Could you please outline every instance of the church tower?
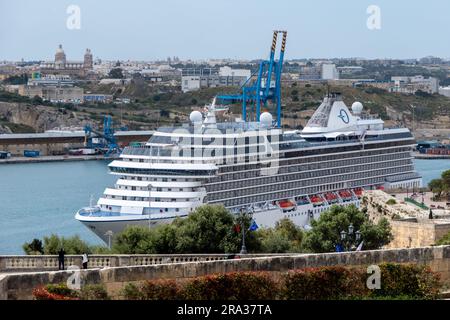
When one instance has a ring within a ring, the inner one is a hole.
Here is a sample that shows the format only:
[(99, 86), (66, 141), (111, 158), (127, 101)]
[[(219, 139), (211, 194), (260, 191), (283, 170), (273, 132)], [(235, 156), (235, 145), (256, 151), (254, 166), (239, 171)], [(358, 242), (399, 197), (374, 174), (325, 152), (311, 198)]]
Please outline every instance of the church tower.
[(86, 51), (84, 55), (84, 61), (83, 66), (85, 70), (92, 70), (93, 68), (93, 56), (90, 49), (86, 49)]
[(65, 68), (66, 62), (66, 56), (61, 44), (60, 44), (55, 54), (55, 67), (59, 69), (61, 69)]

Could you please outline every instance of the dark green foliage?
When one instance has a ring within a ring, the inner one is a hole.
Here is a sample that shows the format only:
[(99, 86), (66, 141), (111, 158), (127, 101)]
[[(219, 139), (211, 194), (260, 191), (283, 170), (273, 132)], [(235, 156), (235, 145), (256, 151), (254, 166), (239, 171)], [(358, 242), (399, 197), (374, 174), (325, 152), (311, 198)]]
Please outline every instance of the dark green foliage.
[(257, 230), (255, 234), (258, 239), (261, 243), (261, 247), (260, 252), (280, 253), (291, 252), (301, 252), (301, 245), (303, 237), (303, 231), (290, 220), (286, 218), (277, 222), (275, 228), (261, 229)]
[(41, 240), (35, 238), (29, 243), (25, 243), (22, 247), (25, 253), (29, 255), (33, 255), (42, 254), (44, 253), (44, 250), (43, 245)]
[(346, 207), (334, 205), (328, 210), (322, 213), (319, 219), (311, 221), (312, 229), (305, 233), (305, 238), (303, 244), (303, 248), (311, 252), (334, 252), (336, 244), (341, 244), (340, 233), (343, 230), (348, 230), (349, 225), (353, 224), (355, 232), (358, 229), (364, 242), (363, 250), (377, 249), (389, 243), (392, 239), (392, 232), (388, 221), (383, 218), (376, 224), (369, 220), (368, 215), (360, 211), (353, 205)]
[[(248, 230), (250, 223), (249, 218), (236, 217), (228, 212), (223, 206), (215, 205), (205, 205), (198, 208), (186, 218), (173, 220), (172, 224), (158, 226), (150, 229), (146, 227), (138, 226), (130, 226), (117, 236), (114, 243), (113, 250), (118, 253), (125, 253), (129, 254), (138, 253), (219, 253), (237, 252), (241, 244), (241, 234), (235, 232), (234, 227), (237, 224), (244, 224)], [(246, 239), (249, 250), (257, 250), (259, 247), (259, 243), (252, 232), (248, 232)]]
[(49, 284), (45, 286), (45, 288), (49, 293), (59, 295), (71, 297), (75, 297), (77, 296), (77, 292), (76, 291), (69, 288), (68, 288), (67, 284), (63, 283), (59, 283), (61, 284)]
[(429, 182), (428, 186), (431, 190), (433, 192), (434, 196), (437, 200), (441, 199), (444, 196), (450, 198), (450, 170), (446, 170), (441, 174), (441, 178), (439, 179), (434, 179)]
[(123, 73), (121, 68), (115, 68), (111, 69), (108, 75), (110, 79), (111, 78), (116, 79), (120, 79), (124, 78)]
[(439, 276), (431, 271), (429, 267), (421, 265), (405, 265), (389, 263), (380, 265), (381, 273), (381, 289), (377, 290), (372, 290), (371, 294), (375, 297), (389, 296), (392, 297), (404, 295), (411, 297), (413, 299), (437, 299), (439, 294), (439, 290), (441, 286)]
[(86, 285), (82, 287), (79, 293), (79, 298), (82, 300), (109, 300), (110, 298), (104, 286), (100, 284), (93, 284), (89, 285)]
[[(90, 248), (88, 244), (79, 238), (78, 234), (72, 237), (64, 238), (66, 237), (60, 237), (57, 235), (53, 234), (48, 237), (44, 237), (43, 242), (39, 239), (35, 239), (30, 243), (25, 243), (22, 247), (26, 254), (38, 254), (57, 255), (60, 248), (64, 248), (65, 254), (79, 254), (96, 252), (101, 249), (97, 247)], [(94, 248), (97, 250), (95, 251), (91, 250)]]

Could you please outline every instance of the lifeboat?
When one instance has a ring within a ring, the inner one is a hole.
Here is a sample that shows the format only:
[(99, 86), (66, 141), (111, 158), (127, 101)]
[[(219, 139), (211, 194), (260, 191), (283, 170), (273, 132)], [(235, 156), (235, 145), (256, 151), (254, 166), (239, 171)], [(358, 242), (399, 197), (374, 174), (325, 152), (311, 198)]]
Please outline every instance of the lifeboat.
[(359, 198), (361, 198), (362, 194), (362, 190), (363, 192), (362, 188), (358, 188), (354, 189), (354, 191), (355, 195)]
[(295, 209), (295, 203), (291, 200), (285, 199), (287, 200), (282, 200), (278, 202), (278, 206), (285, 212), (291, 211)]
[(325, 199), (330, 203), (334, 203), (338, 201), (337, 196), (333, 193), (330, 192), (325, 194)]
[(320, 196), (316, 195), (312, 196), (310, 198), (313, 205), (314, 206), (318, 206), (322, 205), (324, 201), (323, 200)]
[(342, 191), (338, 191), (339, 196), (345, 201), (348, 201), (352, 199), (352, 195), (350, 191), (346, 190), (340, 190)]

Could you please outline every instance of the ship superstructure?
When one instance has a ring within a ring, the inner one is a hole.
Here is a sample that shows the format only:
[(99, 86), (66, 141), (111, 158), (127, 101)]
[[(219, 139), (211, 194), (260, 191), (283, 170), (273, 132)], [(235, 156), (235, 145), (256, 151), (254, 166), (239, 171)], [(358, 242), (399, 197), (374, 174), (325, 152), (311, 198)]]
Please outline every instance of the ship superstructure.
[(285, 216), (301, 226), (308, 226), (310, 221), (333, 204), (346, 205), (359, 204), (362, 189), (410, 187), (421, 187), (421, 177), (414, 169), (411, 152), (415, 144), (413, 136), (407, 128), (385, 128), (382, 120), (365, 114), (361, 103), (355, 101), (350, 112), (339, 94), (333, 93), (326, 96), (303, 130), (283, 131), (266, 111), (261, 114), (258, 122), (247, 122), (241, 121), (217, 123), (215, 115), (215, 99), (205, 114), (195, 111), (190, 114), (190, 124), (178, 127), (160, 127), (148, 142), (140, 146), (126, 147), (118, 159), (109, 164), (110, 172), (119, 178), (112, 188), (107, 188), (95, 207), (82, 208), (75, 217), (105, 241), (107, 232), (118, 233), (130, 224), (151, 225), (170, 222), (176, 217), (185, 217), (197, 207), (205, 203), (222, 204), (233, 213), (251, 212), (257, 224), (264, 227), (270, 227)]

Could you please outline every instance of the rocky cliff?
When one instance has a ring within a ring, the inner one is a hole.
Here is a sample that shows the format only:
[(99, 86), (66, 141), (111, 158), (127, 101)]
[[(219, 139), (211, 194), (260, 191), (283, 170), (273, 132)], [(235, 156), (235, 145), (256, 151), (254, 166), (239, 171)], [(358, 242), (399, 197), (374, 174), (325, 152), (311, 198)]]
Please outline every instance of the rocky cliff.
[(0, 133), (11, 133), (12, 129), (10, 124), (17, 124), (27, 126), (32, 128), (37, 132), (43, 132), (58, 127), (65, 127), (76, 126), (80, 127), (89, 122), (85, 117), (78, 117), (76, 112), (61, 108), (44, 106), (37, 106), (21, 103), (16, 103), (0, 102)]

